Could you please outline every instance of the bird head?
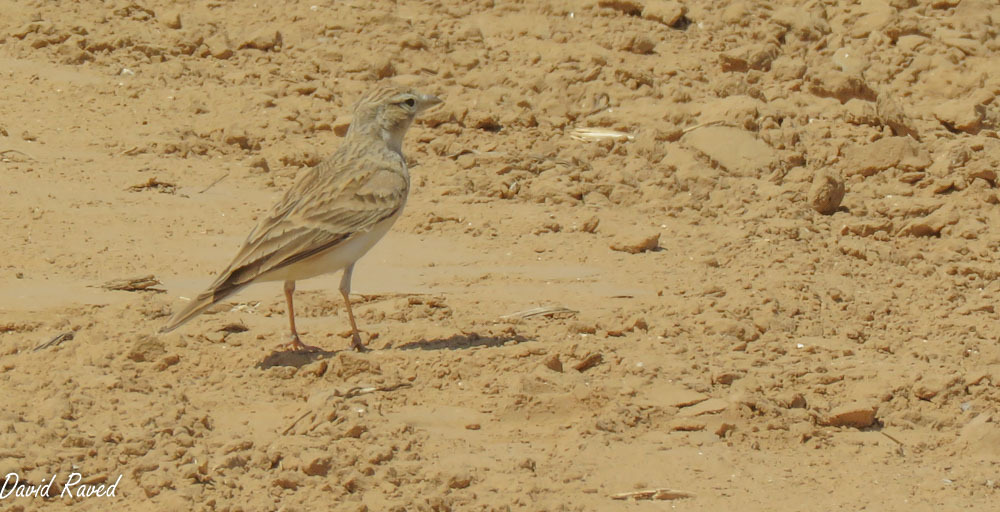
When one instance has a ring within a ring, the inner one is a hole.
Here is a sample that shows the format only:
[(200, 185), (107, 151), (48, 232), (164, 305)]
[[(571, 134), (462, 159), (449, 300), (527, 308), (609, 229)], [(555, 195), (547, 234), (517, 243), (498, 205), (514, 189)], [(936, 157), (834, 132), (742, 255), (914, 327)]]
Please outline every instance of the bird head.
[(400, 153), (403, 138), (407, 129), (418, 114), (442, 102), (438, 97), (421, 93), (413, 89), (392, 85), (382, 85), (371, 90), (358, 101), (354, 109), (354, 116), (347, 136), (364, 134), (377, 136), (386, 142), (390, 148)]

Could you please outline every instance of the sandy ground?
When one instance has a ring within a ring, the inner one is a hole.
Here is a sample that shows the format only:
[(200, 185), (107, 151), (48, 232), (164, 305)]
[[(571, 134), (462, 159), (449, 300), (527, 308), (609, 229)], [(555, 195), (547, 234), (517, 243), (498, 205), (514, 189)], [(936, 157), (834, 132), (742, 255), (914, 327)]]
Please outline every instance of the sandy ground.
[[(773, 2), (620, 0), (492, 2), (412, 1), (27, 2), (0, 0), (0, 213), (4, 243), (0, 251), (0, 472), (37, 486), (57, 473), (54, 495), (72, 471), (93, 485), (120, 480), (114, 498), (3, 498), (2, 510), (437, 510), (993, 510), (1000, 499), (1000, 348), (997, 324), (1000, 125), (1000, 9), (987, 0)], [(221, 271), (251, 227), (301, 170), (335, 150), (357, 95), (384, 78), (443, 96), (447, 103), (414, 125), (404, 143), (415, 185), (404, 218), (355, 270), (355, 310), (372, 352), (352, 354), (336, 275), (299, 283), (297, 307), (304, 340), (330, 351), (313, 355), (277, 352), (287, 335), (280, 284), (257, 285), (169, 336), (155, 334), (170, 313)], [(619, 501), (613, 495), (652, 489), (674, 490)], [(107, 290), (104, 283), (125, 279), (137, 290)], [(540, 307), (559, 308), (534, 317), (514, 314)], [(605, 137), (587, 137), (581, 128), (602, 128)]]

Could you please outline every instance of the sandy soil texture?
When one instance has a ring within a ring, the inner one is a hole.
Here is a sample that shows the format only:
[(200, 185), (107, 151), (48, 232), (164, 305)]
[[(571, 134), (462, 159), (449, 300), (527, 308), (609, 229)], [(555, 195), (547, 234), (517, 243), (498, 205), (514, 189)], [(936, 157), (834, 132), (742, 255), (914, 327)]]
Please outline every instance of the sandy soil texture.
[[(739, 0), (309, 1), (0, 1), (0, 391), (0, 476), (13, 472), (30, 485), (78, 472), (88, 484), (119, 482), (115, 498), (3, 498), (2, 510), (84, 510), (591, 511), (995, 510), (1000, 498), (1000, 296), (998, 166), (1000, 159), (1000, 7), (988, 0), (743, 1)], [(304, 341), (330, 350), (321, 354), (280, 353), (288, 325), (280, 284), (258, 285), (172, 334), (155, 334), (173, 310), (208, 284), (294, 176), (337, 148), (356, 98), (379, 79), (412, 85), (447, 101), (412, 127), (404, 146), (415, 183), (405, 215), (354, 272), (355, 311), (371, 353), (347, 352), (349, 328), (334, 275), (300, 283), (296, 306)]]

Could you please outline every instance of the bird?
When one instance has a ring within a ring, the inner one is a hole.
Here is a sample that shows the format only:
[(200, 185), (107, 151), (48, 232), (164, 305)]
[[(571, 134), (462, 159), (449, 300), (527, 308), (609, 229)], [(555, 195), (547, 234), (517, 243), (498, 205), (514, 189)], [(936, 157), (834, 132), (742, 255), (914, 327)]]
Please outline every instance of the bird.
[(349, 295), (354, 266), (391, 228), (403, 211), (410, 188), (410, 178), (402, 148), (405, 133), (419, 114), (441, 103), (441, 98), (391, 83), (380, 83), (362, 95), (353, 108), (353, 117), (342, 143), (331, 156), (304, 172), (252, 230), (231, 262), (207, 289), (174, 314), (160, 332), (165, 333), (174, 330), (222, 300), (257, 282), (283, 281), (291, 338), (285, 348), (296, 351), (317, 351), (322, 349), (302, 342), (296, 329), (293, 299), (296, 281), (342, 270), (339, 290), (344, 300), (352, 332), (352, 349), (365, 351), (352, 309)]

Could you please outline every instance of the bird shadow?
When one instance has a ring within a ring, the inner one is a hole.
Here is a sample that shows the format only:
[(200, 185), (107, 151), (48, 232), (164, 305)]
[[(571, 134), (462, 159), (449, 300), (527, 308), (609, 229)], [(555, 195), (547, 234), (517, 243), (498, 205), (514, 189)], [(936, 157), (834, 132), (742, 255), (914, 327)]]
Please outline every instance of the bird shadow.
[(331, 358), (343, 351), (327, 351), (322, 349), (315, 351), (304, 351), (276, 350), (254, 366), (259, 369), (265, 370), (277, 366), (283, 366), (299, 368), (313, 362)]
[(476, 347), (495, 347), (502, 346), (511, 341), (519, 343), (533, 340), (520, 335), (494, 336), (484, 336), (474, 333), (468, 333), (458, 334), (445, 338), (429, 340), (421, 340), (406, 343), (393, 348), (400, 350), (457, 350), (468, 349)]
[[(495, 347), (502, 346), (509, 342), (521, 343), (533, 340), (520, 335), (494, 336), (483, 336), (473, 332), (453, 335), (449, 337), (429, 340), (424, 339), (407, 343), (393, 347), (388, 347), (381, 350), (461, 350), (479, 347)], [(300, 368), (314, 362), (335, 357), (339, 353), (353, 351), (347, 350), (326, 351), (321, 349), (316, 351), (304, 351), (276, 350), (255, 365), (256, 368), (263, 370), (279, 366)]]

